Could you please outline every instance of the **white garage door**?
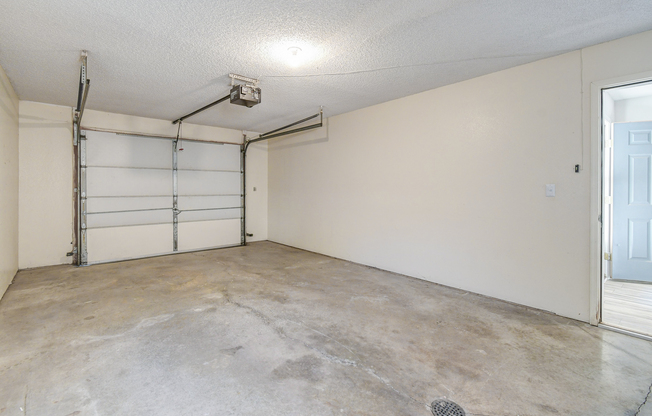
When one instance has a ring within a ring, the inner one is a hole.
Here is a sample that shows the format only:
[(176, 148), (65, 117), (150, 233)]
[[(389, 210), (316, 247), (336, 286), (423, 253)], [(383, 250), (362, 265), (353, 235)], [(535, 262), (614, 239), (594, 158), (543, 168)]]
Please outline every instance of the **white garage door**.
[(240, 145), (185, 141), (180, 142), (178, 146), (174, 140), (94, 131), (86, 131), (80, 147), (81, 233), (81, 264), (120, 260), (186, 251), (237, 245), (241, 244), (242, 188)]

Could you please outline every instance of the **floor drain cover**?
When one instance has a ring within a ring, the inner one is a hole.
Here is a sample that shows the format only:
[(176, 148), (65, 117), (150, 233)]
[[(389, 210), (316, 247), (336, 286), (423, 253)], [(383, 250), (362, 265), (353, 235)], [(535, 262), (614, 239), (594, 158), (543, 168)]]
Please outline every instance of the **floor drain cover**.
[(435, 416), (466, 416), (465, 411), (457, 404), (451, 401), (444, 399), (438, 399), (433, 401), (431, 405), (432, 414)]

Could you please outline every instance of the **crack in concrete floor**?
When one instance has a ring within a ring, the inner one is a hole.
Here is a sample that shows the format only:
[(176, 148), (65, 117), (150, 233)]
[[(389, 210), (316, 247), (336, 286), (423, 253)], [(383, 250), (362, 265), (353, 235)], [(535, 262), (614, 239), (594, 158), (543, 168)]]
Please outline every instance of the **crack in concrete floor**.
[(647, 404), (648, 400), (652, 394), (652, 383), (651, 383), (648, 389), (647, 395), (646, 395), (644, 400), (639, 406), (634, 416), (638, 416), (643, 409), (646, 404)]

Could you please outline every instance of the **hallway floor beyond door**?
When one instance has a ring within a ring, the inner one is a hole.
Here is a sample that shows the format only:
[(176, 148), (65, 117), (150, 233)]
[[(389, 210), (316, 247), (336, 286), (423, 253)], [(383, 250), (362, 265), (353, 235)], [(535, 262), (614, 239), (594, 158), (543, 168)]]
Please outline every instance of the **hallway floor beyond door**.
[(616, 281), (609, 279), (604, 282), (602, 319), (605, 324), (652, 336), (652, 284), (639, 283), (620, 281)]

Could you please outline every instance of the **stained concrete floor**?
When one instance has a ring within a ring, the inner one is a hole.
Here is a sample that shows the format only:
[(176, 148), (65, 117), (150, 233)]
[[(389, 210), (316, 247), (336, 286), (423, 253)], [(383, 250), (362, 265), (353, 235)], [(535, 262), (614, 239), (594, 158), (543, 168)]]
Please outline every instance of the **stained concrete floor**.
[(652, 343), (593, 327), (586, 324), (465, 292), (267, 242), (242, 247), (80, 268), (61, 266), (21, 271), (0, 302), (0, 416), (9, 415), (395, 415), (431, 415), (427, 403), (442, 396), (458, 402), (471, 415), (652, 415), (652, 403), (643, 405), (652, 383)]

